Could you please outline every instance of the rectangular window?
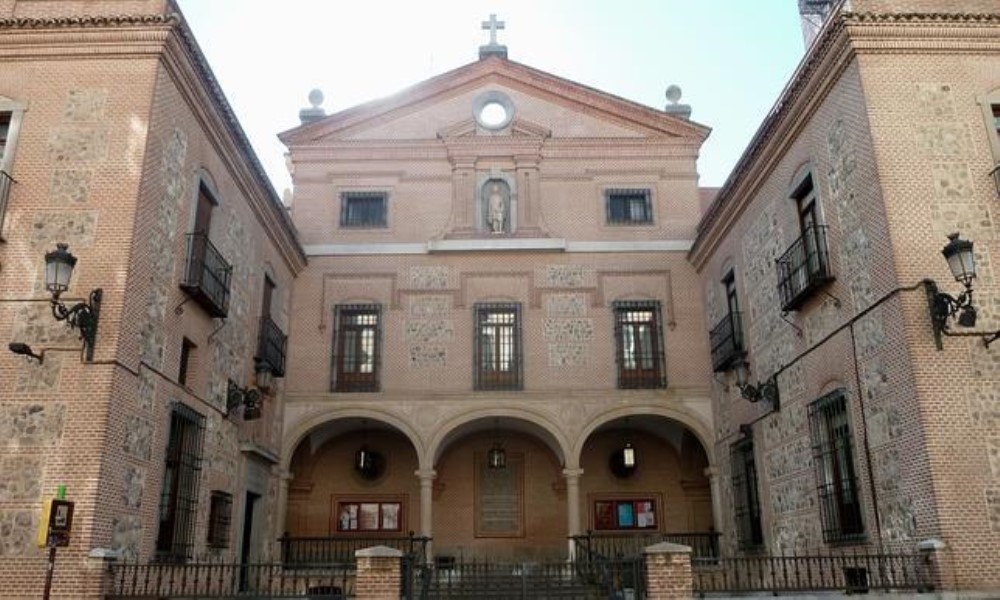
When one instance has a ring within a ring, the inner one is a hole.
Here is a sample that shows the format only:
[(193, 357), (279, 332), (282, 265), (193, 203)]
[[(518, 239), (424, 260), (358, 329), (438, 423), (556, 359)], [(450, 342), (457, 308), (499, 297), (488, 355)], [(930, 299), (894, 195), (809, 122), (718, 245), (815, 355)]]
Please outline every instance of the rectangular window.
[(159, 521), (156, 545), (157, 556), (162, 560), (183, 562), (192, 556), (198, 499), (199, 478), (202, 466), (202, 453), (205, 423), (205, 417), (181, 403), (174, 403), (172, 411), (159, 508)]
[(185, 337), (183, 338), (179, 361), (178, 383), (183, 386), (187, 387), (191, 366), (195, 352), (196, 346), (192, 341)]
[(362, 501), (358, 502), (338, 502), (337, 530), (343, 532), (402, 531), (402, 504), (398, 502)]
[(653, 301), (621, 301), (613, 303), (618, 367), (618, 387), (626, 389), (647, 388), (661, 388), (666, 386), (664, 359), (662, 348), (662, 332), (660, 326), (660, 303)]
[(649, 189), (611, 189), (606, 191), (606, 215), (608, 224), (617, 225), (650, 224), (653, 222), (651, 195)]
[(652, 497), (633, 500), (600, 500), (594, 502), (594, 529), (598, 531), (609, 531), (657, 529), (656, 502)]
[(8, 137), (10, 129), (12, 114), (9, 112), (0, 112), (0, 165), (2, 161), (8, 141)]
[(817, 484), (824, 541), (835, 543), (862, 540), (864, 536), (864, 525), (862, 519), (862, 511), (853, 456), (851, 427), (844, 390), (838, 390), (813, 402), (809, 407), (809, 422), (817, 475)]
[(380, 305), (340, 305), (336, 307), (334, 341), (333, 372), (333, 392), (374, 392), (379, 390), (380, 342)]
[(211, 492), (207, 542), (207, 546), (215, 548), (228, 548), (232, 507), (232, 495), (223, 491), (214, 490)]
[(474, 384), (476, 390), (522, 390), (521, 333), (520, 328), (520, 305), (516, 303), (491, 303), (489, 304), (476, 304), (474, 309), (475, 321), (475, 363)]
[(11, 125), (12, 113), (8, 112), (0, 112), (0, 240), (3, 240), (3, 229), (5, 213), (11, 186), (13, 182), (4, 158), (8, 144)]
[(995, 104), (991, 106), (992, 110), (993, 118), (993, 124), (995, 133), (1000, 140), (1000, 104)]
[(738, 539), (741, 548), (748, 549), (761, 547), (764, 543), (761, 520), (757, 473), (755, 463), (753, 438), (749, 435), (731, 446), (732, 485), (734, 500), (734, 514), (736, 522)]
[(341, 196), (341, 211), (340, 226), (350, 228), (387, 228), (387, 192), (343, 192)]
[(791, 198), (795, 201), (801, 236), (776, 260), (779, 294), (783, 311), (796, 310), (824, 284), (833, 280), (827, 242), (827, 227), (821, 223), (815, 187), (811, 173), (806, 175), (792, 193)]

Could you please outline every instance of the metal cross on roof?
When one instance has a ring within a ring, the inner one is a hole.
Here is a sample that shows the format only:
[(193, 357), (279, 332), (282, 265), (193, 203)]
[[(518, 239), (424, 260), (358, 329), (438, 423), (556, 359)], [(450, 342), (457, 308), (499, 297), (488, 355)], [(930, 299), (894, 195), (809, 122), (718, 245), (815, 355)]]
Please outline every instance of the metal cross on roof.
[(505, 21), (496, 21), (496, 15), (491, 13), (489, 21), (483, 21), (481, 27), (484, 30), (490, 30), (490, 45), (493, 46), (497, 45), (497, 41), (496, 37), (498, 28), (499, 30), (505, 29)]

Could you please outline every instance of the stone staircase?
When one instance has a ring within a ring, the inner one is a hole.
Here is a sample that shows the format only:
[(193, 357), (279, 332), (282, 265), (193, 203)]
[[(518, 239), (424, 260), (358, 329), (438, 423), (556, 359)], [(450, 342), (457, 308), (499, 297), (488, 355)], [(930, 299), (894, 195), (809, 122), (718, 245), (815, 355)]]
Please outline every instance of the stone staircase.
[(563, 563), (549, 565), (536, 563), (515, 564), (458, 564), (443, 568), (431, 568), (423, 572), (427, 579), (422, 598), (437, 599), (513, 600), (518, 599), (560, 599), (597, 600), (607, 597), (598, 585), (588, 583), (575, 572), (574, 565)]

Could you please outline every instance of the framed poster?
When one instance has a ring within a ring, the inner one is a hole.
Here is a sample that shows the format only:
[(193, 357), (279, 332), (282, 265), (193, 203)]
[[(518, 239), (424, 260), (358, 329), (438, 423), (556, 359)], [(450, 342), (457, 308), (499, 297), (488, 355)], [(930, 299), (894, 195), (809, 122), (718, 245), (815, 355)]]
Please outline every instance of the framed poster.
[(656, 516), (660, 502), (659, 494), (631, 498), (618, 496), (611, 494), (603, 494), (590, 497), (590, 502), (593, 508), (592, 517), (592, 529), (602, 531), (657, 530), (659, 524)]
[(376, 496), (352, 496), (332, 499), (332, 516), (331, 531), (341, 532), (398, 532), (403, 531), (405, 513), (403, 509), (405, 505), (405, 496), (380, 497)]

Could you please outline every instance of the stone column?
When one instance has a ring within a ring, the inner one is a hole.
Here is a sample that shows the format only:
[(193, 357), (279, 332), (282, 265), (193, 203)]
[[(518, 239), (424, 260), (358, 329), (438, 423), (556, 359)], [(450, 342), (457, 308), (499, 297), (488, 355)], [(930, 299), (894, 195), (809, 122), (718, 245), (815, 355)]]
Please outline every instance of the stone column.
[[(291, 472), (283, 470), (278, 470), (279, 483), (277, 505), (277, 514), (275, 515), (276, 533), (278, 537), (284, 537), (286, 530), (287, 513), (288, 493), (290, 482), (293, 477)], [(272, 551), (272, 556), (277, 557), (281, 556), (280, 542), (277, 551)]]
[(704, 475), (709, 478), (712, 507), (712, 511), (714, 531), (719, 532), (723, 531), (722, 507), (720, 481), (719, 473), (717, 467), (712, 466), (707, 468), (703, 471)]
[(356, 551), (356, 574), (355, 599), (360, 600), (381, 600), (399, 598), (401, 586), (401, 569), (402, 551), (384, 546), (377, 546)]
[[(433, 485), (436, 475), (436, 471), (432, 469), (422, 469), (415, 472), (420, 481), (420, 515), (419, 534), (424, 537), (433, 538)], [(426, 559), (431, 562), (433, 555), (431, 542), (428, 542)]]
[[(564, 469), (563, 472), (566, 482), (567, 522), (567, 528), (568, 536), (572, 537), (580, 534), (582, 530), (580, 522), (580, 505), (579, 480), (583, 473), (583, 469)], [(575, 545), (571, 539), (569, 542), (569, 554), (571, 559), (575, 558)]]
[(648, 597), (664, 600), (681, 598), (690, 599), (693, 594), (693, 584), (691, 564), (691, 547), (664, 542), (645, 548), (646, 560), (647, 592)]

